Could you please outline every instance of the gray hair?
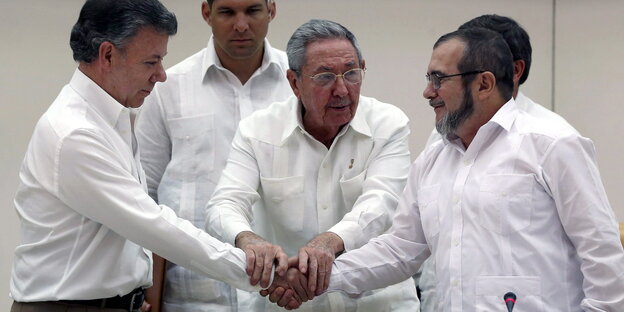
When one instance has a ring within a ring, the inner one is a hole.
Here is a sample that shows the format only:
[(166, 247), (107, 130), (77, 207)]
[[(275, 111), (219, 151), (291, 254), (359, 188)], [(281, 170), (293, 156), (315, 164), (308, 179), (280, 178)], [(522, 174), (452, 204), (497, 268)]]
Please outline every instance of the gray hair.
[[(213, 4), (215, 0), (207, 0), (207, 2), (210, 8), (212, 8), (212, 4)], [(271, 3), (272, 2), (274, 1), (272, 0), (265, 0), (265, 1), (267, 5)]]
[(70, 39), (70, 46), (73, 52), (73, 57), (75, 61), (90, 63), (98, 56), (100, 45), (104, 42), (110, 42), (118, 48), (123, 49), (129, 38), (133, 37), (143, 27), (151, 27), (157, 31), (171, 36), (177, 33), (177, 20), (174, 14), (166, 9), (158, 0), (87, 0), (81, 10), (78, 20), (72, 29)]
[(346, 39), (350, 41), (356, 51), (357, 56), (360, 63), (362, 62), (362, 56), (360, 48), (356, 38), (348, 29), (338, 23), (328, 20), (312, 19), (299, 27), (293, 34), (289, 40), (287, 46), (287, 52), (289, 67), (292, 70), (299, 76), (302, 68), (305, 63), (306, 51), (306, 47), (313, 42), (326, 39)]

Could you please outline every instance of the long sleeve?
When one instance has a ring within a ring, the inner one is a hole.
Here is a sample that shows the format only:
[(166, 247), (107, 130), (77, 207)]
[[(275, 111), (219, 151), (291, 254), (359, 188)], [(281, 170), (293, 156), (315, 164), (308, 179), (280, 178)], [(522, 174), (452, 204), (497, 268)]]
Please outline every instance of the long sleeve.
[[(389, 232), (373, 239), (362, 247), (344, 254), (337, 258), (333, 266), (328, 291), (343, 291), (352, 295), (357, 295), (369, 290), (376, 289), (397, 283), (413, 275), (430, 254), (424, 234), (421, 226), (419, 209), (416, 205), (417, 201), (414, 182), (411, 174), (406, 187), (399, 201), (396, 214)], [(412, 172), (416, 169), (412, 168)]]
[(357, 199), (351, 211), (344, 216), (341, 221), (328, 230), (339, 235), (343, 239), (346, 251), (360, 247), (371, 239), (383, 233), (389, 228), (401, 193), (405, 185), (410, 164), (410, 155), (407, 140), (410, 132), (406, 119), (401, 126), (394, 126), (395, 131), (383, 145), (378, 153), (373, 154), (366, 169), (366, 177), (362, 183), (362, 193)]
[(212, 237), (185, 220), (178, 218), (170, 208), (158, 205), (144, 192), (142, 187), (130, 173), (129, 164), (118, 156), (125, 154), (111, 145), (95, 130), (76, 130), (65, 138), (58, 152), (58, 176), (57, 195), (66, 205), (80, 214), (109, 228), (120, 235), (154, 252), (175, 263), (203, 273), (213, 278), (227, 282), (238, 288), (254, 291), (258, 288), (250, 286), (245, 271), (245, 256), (243, 251)]
[(213, 195), (207, 206), (206, 230), (211, 234), (230, 244), (234, 244), (236, 235), (243, 231), (252, 231), (251, 225), (253, 221), (252, 205), (261, 198), (257, 191), (259, 184), (260, 176), (258, 166), (252, 148), (248, 141), (241, 136), (239, 130), (234, 137), (228, 161)]
[(171, 141), (165, 125), (165, 118), (158, 86), (142, 107), (137, 123), (136, 135), (141, 153), (141, 163), (145, 171), (149, 195), (158, 203), (157, 193), (158, 187), (168, 164), (171, 159)]
[(596, 161), (594, 146), (590, 140), (577, 136), (570, 136), (554, 141), (546, 154), (543, 165), (544, 176), (554, 199), (561, 222), (568, 237), (574, 246), (581, 261), (581, 270), (583, 274), (583, 288), (585, 296), (581, 304), (585, 311), (615, 311), (624, 306), (624, 253), (620, 242), (616, 219), (610, 206), (602, 183)]

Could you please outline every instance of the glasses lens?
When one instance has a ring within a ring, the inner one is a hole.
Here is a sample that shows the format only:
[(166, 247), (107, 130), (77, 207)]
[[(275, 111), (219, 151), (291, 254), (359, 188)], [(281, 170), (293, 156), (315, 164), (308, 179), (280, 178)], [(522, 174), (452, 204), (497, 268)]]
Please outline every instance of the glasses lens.
[(326, 72), (328, 73), (321, 73), (314, 76), (312, 78), (313, 81), (320, 86), (326, 86), (333, 83), (336, 79), (336, 75), (332, 73)]
[(357, 69), (352, 69), (348, 71), (343, 74), (343, 78), (348, 82), (354, 84), (360, 83), (362, 81), (363, 77), (363, 70), (359, 68), (355, 68)]

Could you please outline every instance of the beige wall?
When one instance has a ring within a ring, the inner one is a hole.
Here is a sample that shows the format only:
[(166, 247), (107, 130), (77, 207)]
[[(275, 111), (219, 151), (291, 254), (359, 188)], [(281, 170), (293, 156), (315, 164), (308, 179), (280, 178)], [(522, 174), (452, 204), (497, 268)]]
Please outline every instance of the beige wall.
[[(454, 29), (468, 19), (486, 13), (494, 13), (511, 16), (526, 28), (531, 36), (534, 51), (531, 75), (523, 90), (535, 100), (550, 108), (554, 107), (586, 136), (594, 139), (605, 185), (618, 219), (624, 222), (624, 196), (619, 185), (624, 175), (619, 161), (624, 145), (618, 134), (624, 131), (621, 121), (624, 106), (619, 103), (617, 89), (624, 81), (624, 66), (619, 62), (624, 50), (624, 20), (618, 15), (624, 10), (624, 2), (617, 0), (570, 0), (566, 1), (534, 0), (477, 0), (471, 1), (451, 0), (438, 2), (406, 0), (278, 0), (277, 18), (272, 22), (269, 38), (274, 46), (283, 49), (293, 29), (310, 18), (326, 18), (340, 22), (352, 30), (360, 41), (368, 68), (363, 93), (400, 106), (412, 120), (411, 148), (415, 158), (421, 149), (433, 125), (433, 114), (421, 94), (426, 82), (424, 76), (434, 41), (441, 35)], [(0, 173), (0, 238), (0, 310), (9, 310), (8, 287), (13, 250), (19, 239), (19, 223), (13, 208), (12, 198), (16, 189), (18, 169), (35, 122), (70, 78), (75, 67), (68, 44), (70, 30), (77, 17), (82, 0), (0, 0), (0, 37), (3, 41), (0, 51), (0, 102), (1, 107), (0, 122)], [(200, 0), (163, 0), (166, 6), (177, 14), (180, 26), (178, 34), (170, 42), (166, 66), (170, 66), (205, 46), (210, 31), (199, 14)], [(555, 63), (553, 68), (553, 45)]]

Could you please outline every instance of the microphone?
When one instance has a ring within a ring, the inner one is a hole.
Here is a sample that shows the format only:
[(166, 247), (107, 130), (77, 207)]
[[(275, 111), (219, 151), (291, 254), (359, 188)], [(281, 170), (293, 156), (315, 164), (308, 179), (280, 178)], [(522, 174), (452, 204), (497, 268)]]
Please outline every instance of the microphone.
[(505, 294), (503, 298), (507, 307), (508, 312), (512, 312), (514, 306), (516, 302), (516, 296), (513, 292), (509, 292)]

